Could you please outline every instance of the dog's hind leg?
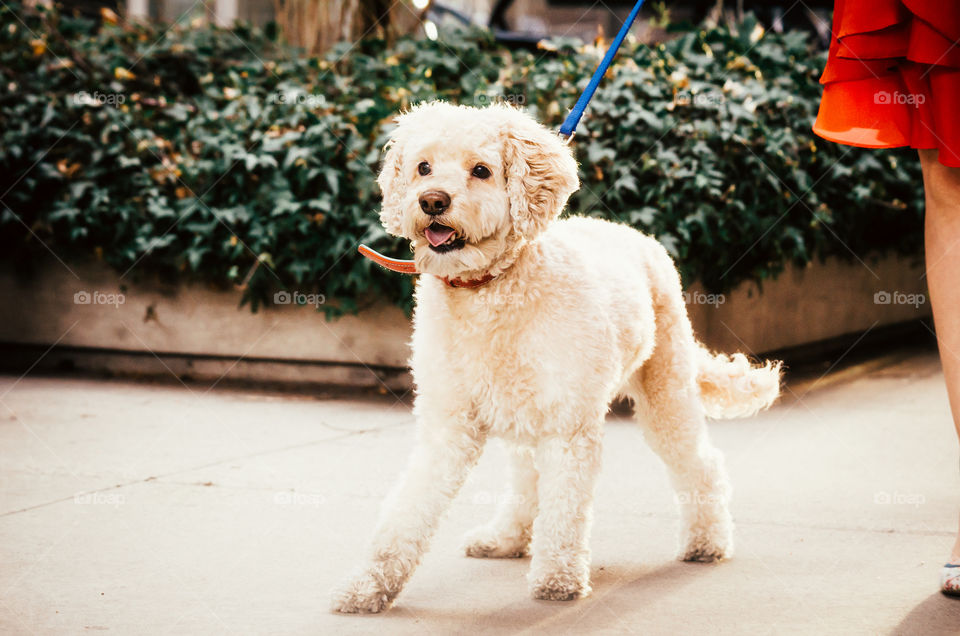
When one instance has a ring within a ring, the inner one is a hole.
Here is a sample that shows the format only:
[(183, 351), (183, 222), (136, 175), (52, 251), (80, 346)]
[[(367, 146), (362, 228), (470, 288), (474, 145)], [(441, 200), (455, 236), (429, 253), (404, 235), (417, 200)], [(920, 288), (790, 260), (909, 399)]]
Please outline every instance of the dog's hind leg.
[(333, 610), (346, 613), (376, 613), (388, 608), (418, 565), (441, 517), (481, 455), (487, 432), (468, 419), (456, 420), (428, 416), (420, 423), (417, 446), (410, 458), (406, 475), (384, 504), (367, 563), (358, 576), (333, 594)]
[(538, 485), (539, 513), (534, 523), (532, 542), (532, 562), (528, 578), (533, 598), (548, 600), (570, 600), (587, 596), (591, 593), (589, 536), (592, 517), (594, 489), (601, 462), (601, 418), (588, 422), (571, 436), (551, 436), (538, 441), (535, 459), (539, 475)]
[(533, 523), (537, 513), (537, 473), (534, 463), (533, 448), (517, 446), (511, 446), (511, 487), (500, 504), (496, 515), (491, 523), (477, 528), (466, 535), (464, 543), (466, 555), (472, 557), (494, 557), (505, 558), (526, 556), (531, 539)]
[(695, 398), (688, 397), (675, 400), (653, 401), (654, 405), (645, 418), (645, 437), (649, 444), (665, 463), (674, 486), (681, 515), (681, 530), (679, 558), (686, 561), (713, 561), (733, 556), (733, 523), (728, 508), (730, 489), (721, 454), (710, 442), (702, 412)]
[(679, 558), (688, 561), (712, 561), (731, 556), (733, 548), (733, 523), (728, 509), (730, 489), (721, 454), (711, 443), (696, 381), (697, 350), (683, 304), (677, 293), (677, 301), (657, 310), (657, 341), (652, 356), (630, 380), (627, 394), (634, 399), (637, 418), (643, 424), (646, 441), (665, 463), (675, 490), (681, 514), (681, 533)]

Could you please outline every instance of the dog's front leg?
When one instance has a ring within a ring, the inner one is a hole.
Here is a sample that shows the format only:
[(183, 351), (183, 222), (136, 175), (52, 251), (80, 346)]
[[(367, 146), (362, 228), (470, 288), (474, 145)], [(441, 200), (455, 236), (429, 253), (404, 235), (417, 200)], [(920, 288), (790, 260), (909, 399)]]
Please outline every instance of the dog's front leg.
[(480, 558), (487, 557), (522, 557), (528, 553), (533, 524), (538, 509), (537, 496), (537, 473), (534, 461), (534, 452), (532, 448), (518, 446), (511, 449), (511, 487), (501, 503), (493, 521), (470, 532), (465, 539), (465, 551), (467, 556)]
[(410, 459), (405, 477), (384, 504), (374, 537), (368, 564), (358, 576), (333, 595), (333, 610), (346, 613), (377, 613), (389, 607), (421, 560), (440, 518), (462, 485), (469, 471), (480, 457), (487, 433), (474, 423), (465, 421), (439, 421), (423, 420), (419, 429), (419, 441)]
[(600, 465), (601, 448), (599, 427), (576, 434), (572, 438), (555, 436), (539, 441), (535, 457), (539, 473), (538, 492), (540, 511), (534, 523), (531, 568), (528, 577), (533, 598), (548, 600), (570, 600), (587, 596), (590, 592), (590, 559), (589, 538), (592, 515), (594, 488)]

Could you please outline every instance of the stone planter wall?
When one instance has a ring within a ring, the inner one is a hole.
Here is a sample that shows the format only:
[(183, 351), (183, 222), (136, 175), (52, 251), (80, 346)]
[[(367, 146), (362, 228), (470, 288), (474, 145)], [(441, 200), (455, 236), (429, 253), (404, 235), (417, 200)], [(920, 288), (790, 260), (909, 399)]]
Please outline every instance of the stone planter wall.
[[(399, 393), (409, 387), (410, 379), (406, 370), (410, 324), (400, 309), (384, 305), (328, 323), (312, 306), (273, 305), (253, 314), (248, 307), (238, 307), (240, 293), (199, 286), (126, 281), (102, 265), (64, 266), (54, 263), (28, 278), (0, 271), (0, 344), (39, 355), (56, 345), (46, 356), (68, 357), (73, 366), (123, 373), (187, 375), (194, 378), (214, 380), (222, 378), (376, 387)], [(761, 287), (746, 283), (725, 296), (710, 296), (695, 286), (686, 296), (697, 335), (714, 350), (760, 353), (797, 346), (929, 316), (922, 264), (916, 259), (888, 257), (867, 263), (830, 261), (801, 269), (793, 268)]]

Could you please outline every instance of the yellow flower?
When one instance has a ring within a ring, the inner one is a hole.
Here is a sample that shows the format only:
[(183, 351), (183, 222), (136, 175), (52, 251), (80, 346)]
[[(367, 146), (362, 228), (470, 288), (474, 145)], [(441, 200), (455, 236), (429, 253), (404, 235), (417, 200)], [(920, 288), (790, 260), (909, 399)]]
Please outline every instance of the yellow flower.
[(100, 15), (103, 21), (108, 24), (112, 25), (116, 25), (119, 21), (119, 17), (115, 12), (110, 9), (106, 7), (100, 7)]
[(81, 168), (81, 164), (77, 162), (72, 163), (66, 159), (61, 159), (56, 164), (58, 171), (67, 178), (72, 178)]
[(135, 79), (135, 75), (125, 68), (117, 66), (114, 70), (114, 77), (119, 80), (130, 80)]

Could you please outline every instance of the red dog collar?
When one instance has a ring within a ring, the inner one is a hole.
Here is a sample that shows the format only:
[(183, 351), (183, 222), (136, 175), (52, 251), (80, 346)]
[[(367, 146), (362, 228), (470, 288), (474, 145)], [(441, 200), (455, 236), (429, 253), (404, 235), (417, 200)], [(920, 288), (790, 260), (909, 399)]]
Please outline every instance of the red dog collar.
[[(385, 268), (392, 271), (408, 274), (418, 274), (414, 260), (404, 260), (391, 258), (383, 255), (365, 245), (361, 244), (358, 249), (362, 255)], [(489, 273), (480, 278), (464, 280), (460, 278), (439, 277), (447, 286), (458, 288), (474, 288), (479, 287), (493, 280), (494, 276)]]
[(463, 280), (459, 278), (455, 278), (451, 279), (447, 277), (443, 277), (442, 279), (448, 286), (462, 288), (474, 288), (479, 287), (493, 280), (494, 276), (488, 273), (478, 279), (473, 279)]

